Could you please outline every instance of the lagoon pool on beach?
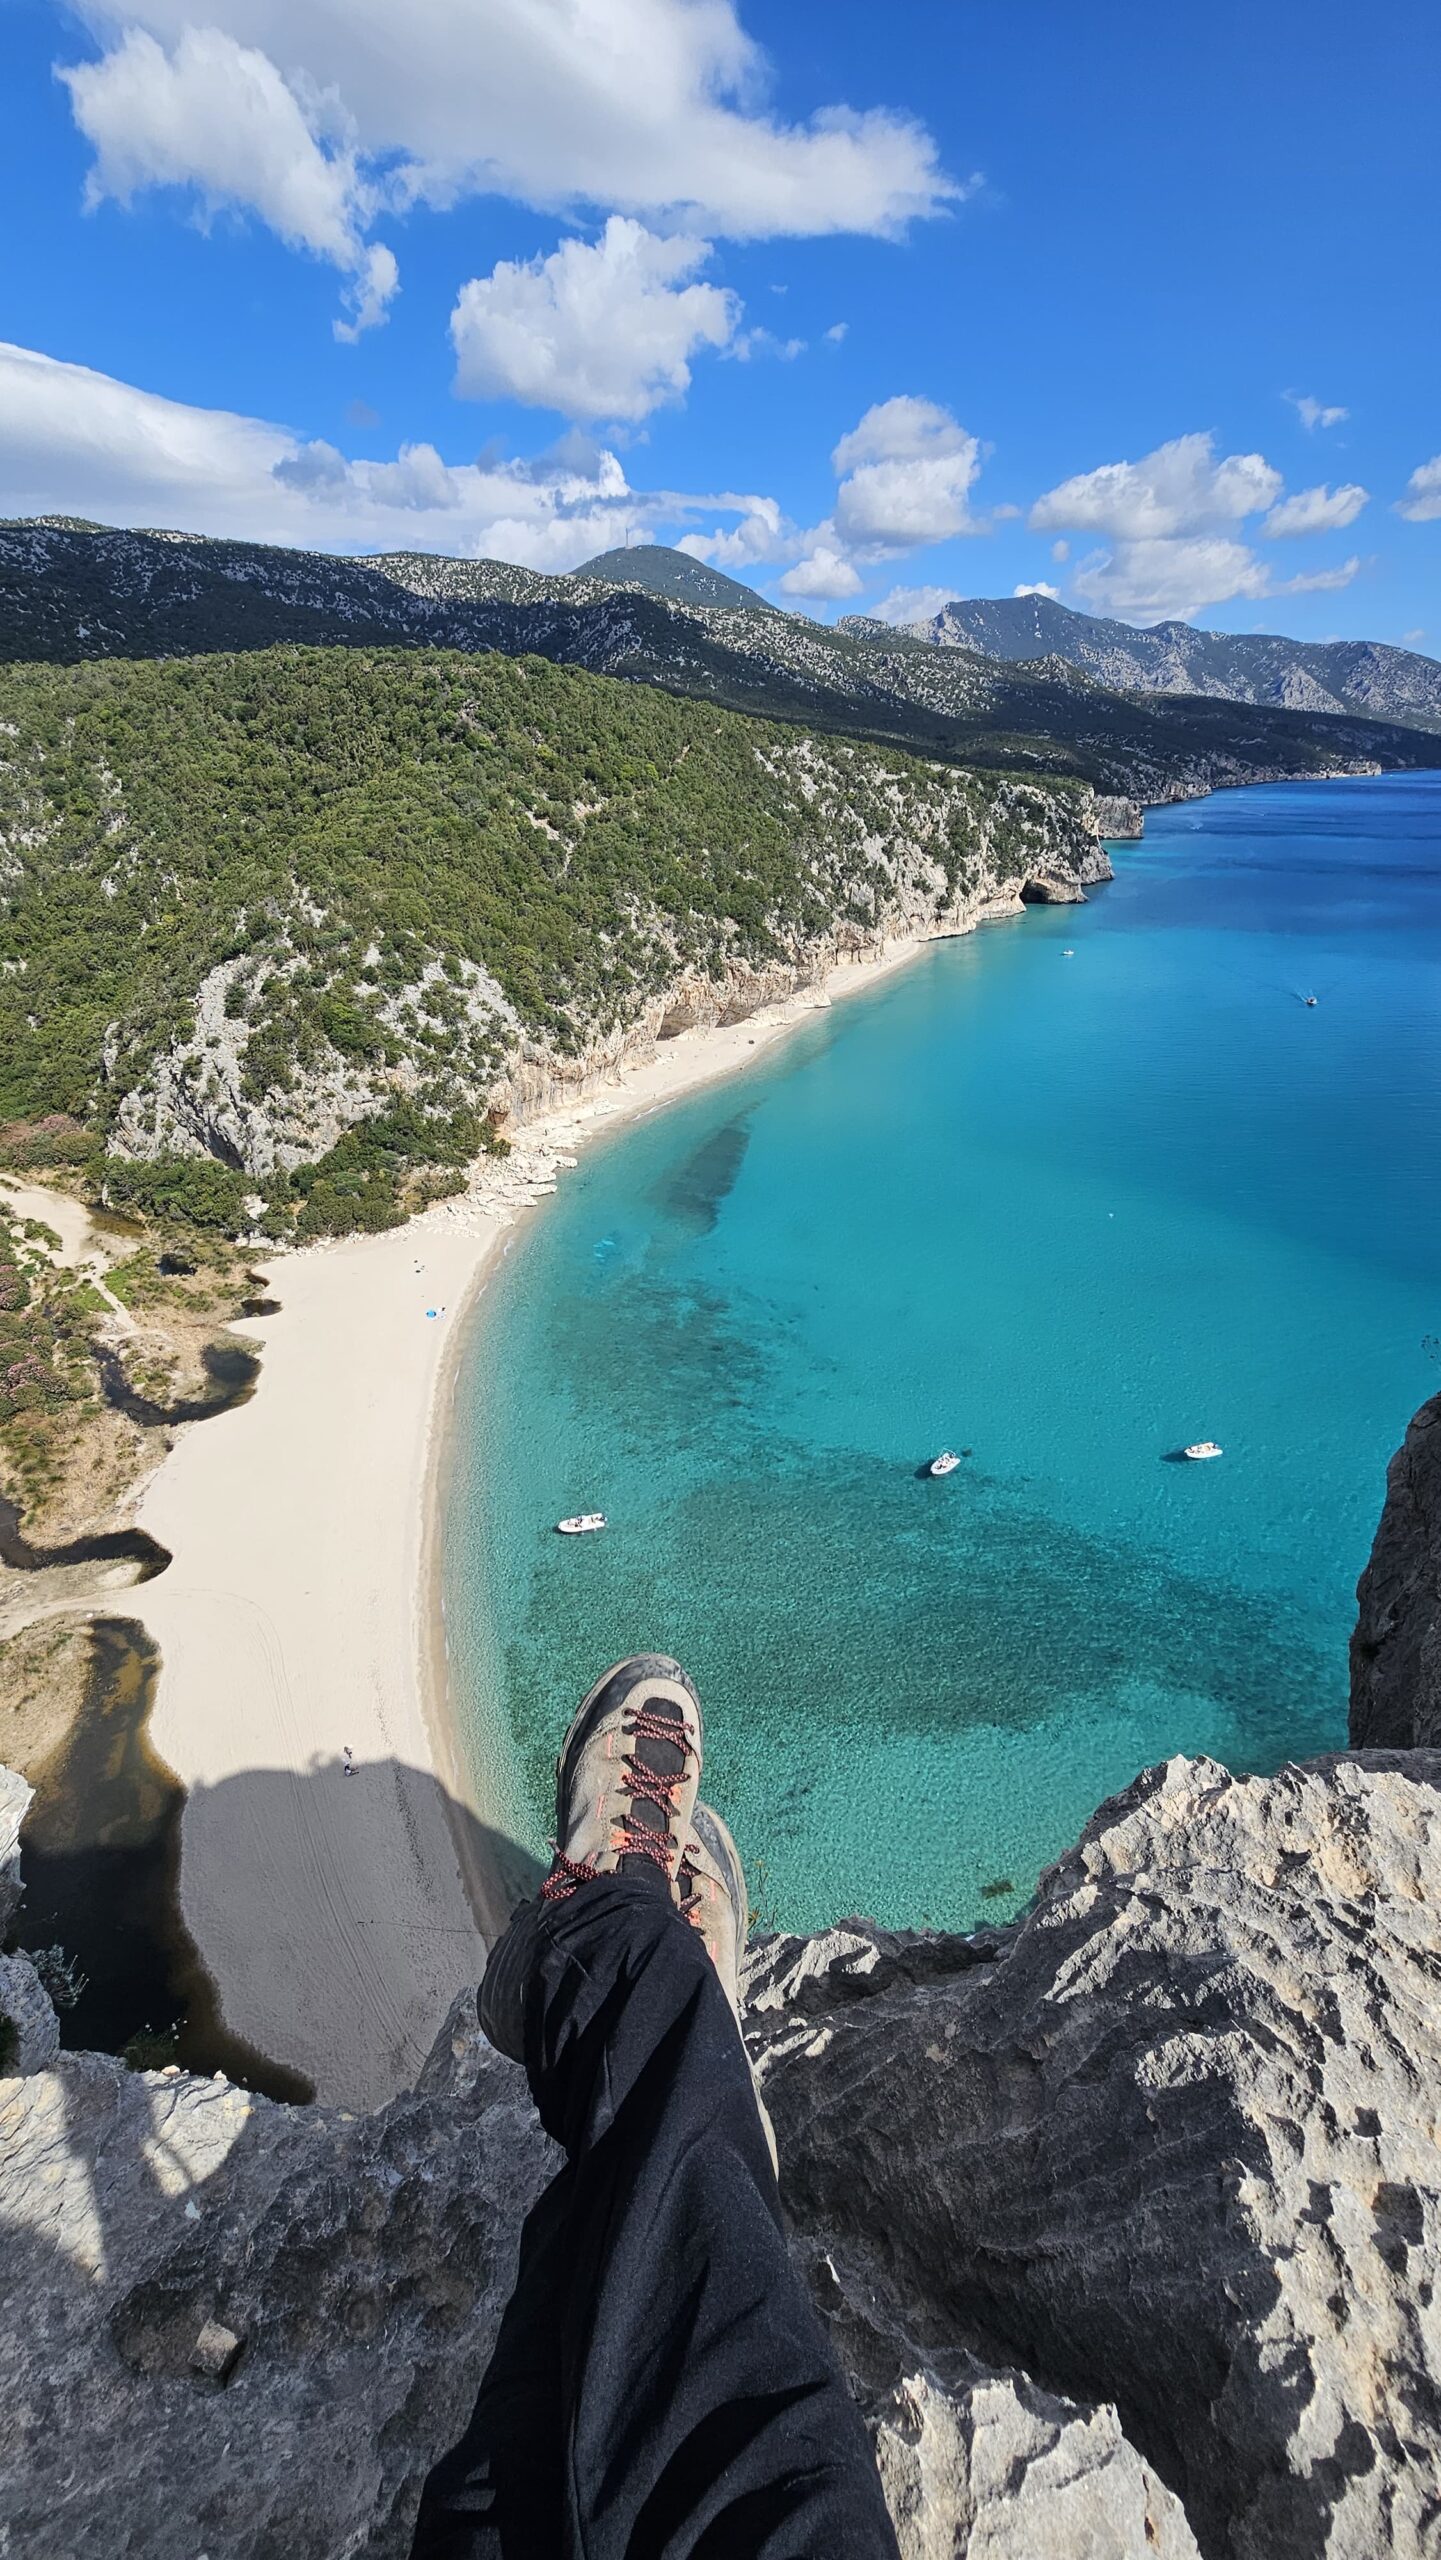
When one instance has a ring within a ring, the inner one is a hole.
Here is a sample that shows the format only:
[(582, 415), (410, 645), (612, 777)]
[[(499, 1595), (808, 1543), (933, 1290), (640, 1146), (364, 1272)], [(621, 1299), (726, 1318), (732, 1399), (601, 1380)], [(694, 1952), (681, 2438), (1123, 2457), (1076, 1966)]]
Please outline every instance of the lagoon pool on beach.
[[(1100, 1801), (1153, 1761), (1183, 1750), (1254, 1770), (1345, 1745), (1346, 1644), (1389, 1458), (1418, 1402), (1441, 1385), (1441, 773), (1237, 790), (1156, 813), (1085, 908), (1050, 908), (930, 949), (874, 990), (817, 1017), (760, 1065), (599, 1143), (516, 1238), (481, 1303), (458, 1379), (442, 1568), (460, 1735), (505, 1826), (539, 1849), (549, 1829), (552, 1757), (578, 1695), (611, 1658), (642, 1647), (676, 1653), (696, 1676), (707, 1714), (706, 1792), (734, 1824), (762, 1919), (807, 1928), (846, 1913), (960, 1928), (1012, 1915)], [(557, 1538), (559, 1517), (605, 1510), (603, 1535)], [(918, 1472), (944, 1445), (969, 1454), (944, 1482)], [(1220, 1461), (1179, 1463), (1180, 1447), (1211, 1438)]]

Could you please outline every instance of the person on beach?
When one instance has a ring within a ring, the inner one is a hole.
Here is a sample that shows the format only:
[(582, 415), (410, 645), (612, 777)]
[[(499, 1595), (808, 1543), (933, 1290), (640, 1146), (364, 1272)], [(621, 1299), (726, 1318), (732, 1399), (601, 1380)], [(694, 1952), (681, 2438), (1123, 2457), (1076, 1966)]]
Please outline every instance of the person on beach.
[(489, 2041), (524, 2066), (541, 2120), (568, 2158), (525, 2222), (515, 2285), (468, 2429), (426, 2482), (411, 2560), (898, 2560), (866, 2430), (786, 2250), (772, 2136), (739, 2030), (739, 1970), (747, 1929), (747, 1897), (737, 1849), (722, 1819), (699, 1799), (704, 1724), (694, 1684), (674, 1660), (642, 1653), (613, 1666), (581, 1701), (558, 1760), (555, 1858), (539, 1894), (517, 1912), (490, 1954), (478, 1999)]

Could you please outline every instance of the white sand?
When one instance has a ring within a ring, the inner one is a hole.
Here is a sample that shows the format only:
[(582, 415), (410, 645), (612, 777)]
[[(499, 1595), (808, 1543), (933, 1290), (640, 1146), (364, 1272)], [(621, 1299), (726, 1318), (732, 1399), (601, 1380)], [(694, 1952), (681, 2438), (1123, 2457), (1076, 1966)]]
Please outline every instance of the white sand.
[(131, 1248), (126, 1240), (108, 1237), (96, 1224), (87, 1208), (71, 1196), (6, 1175), (0, 1177), (0, 1206), (10, 1217), (42, 1223), (58, 1241), (57, 1246), (44, 1248), (52, 1264), (75, 1269), (95, 1288), (110, 1310), (115, 1330), (133, 1331), (133, 1319), (105, 1282), (105, 1274), (111, 1263)]
[(163, 1653), (153, 1741), (186, 1787), (181, 1884), (185, 1917), (217, 1985), (227, 2025), (271, 2056), (306, 2071), (325, 2099), (372, 2105), (412, 2079), (456, 1990), (476, 1978), (496, 1909), (495, 1864), (484, 1835), (450, 1809), (461, 1797), (438, 1680), (432, 1538), (438, 1411), (448, 1407), (448, 1356), (506, 1225), (524, 1200), (555, 1186), (558, 1165), (585, 1137), (750, 1063), (833, 995), (869, 985), (920, 946), (909, 942), (834, 974), (827, 987), (729, 1028), (683, 1034), (590, 1098), (525, 1129), (509, 1166), (482, 1169), (473, 1192), (392, 1233), (285, 1255), (268, 1268), (281, 1313), (236, 1327), (264, 1346), (260, 1383), (250, 1403), (185, 1431), (146, 1492), (139, 1518), (174, 1560), (136, 1599)]

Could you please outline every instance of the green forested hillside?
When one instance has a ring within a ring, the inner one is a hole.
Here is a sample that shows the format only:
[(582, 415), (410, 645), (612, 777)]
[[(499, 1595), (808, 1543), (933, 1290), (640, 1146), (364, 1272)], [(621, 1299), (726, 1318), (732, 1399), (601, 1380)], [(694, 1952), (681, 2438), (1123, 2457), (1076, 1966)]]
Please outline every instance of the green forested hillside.
[[(485, 1094), (506, 1052), (523, 1036), (564, 1052), (622, 1023), (679, 972), (791, 954), (844, 919), (872, 924), (907, 862), (947, 883), (1024, 867), (1043, 838), (1079, 828), (1082, 789), (939, 771), (895, 752), (802, 733), (529, 658), (286, 647), (248, 655), (0, 671), (0, 1117), (13, 1125), (64, 1112), (114, 1149), (163, 1164), (111, 1178), (138, 1206), (191, 1207), (220, 1224), (259, 1186), (277, 1217), (346, 1224), (343, 1199), (394, 1207), (396, 1173), (417, 1161), (452, 1163), (474, 1150)], [(179, 1174), (162, 1161), (204, 1155), (213, 1162)]]

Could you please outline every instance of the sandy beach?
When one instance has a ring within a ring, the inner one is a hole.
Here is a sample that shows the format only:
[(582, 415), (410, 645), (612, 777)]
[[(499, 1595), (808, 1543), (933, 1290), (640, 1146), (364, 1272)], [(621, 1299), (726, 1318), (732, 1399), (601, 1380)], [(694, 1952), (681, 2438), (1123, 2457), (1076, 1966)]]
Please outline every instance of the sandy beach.
[(467, 1196), (434, 1207), (402, 1230), (310, 1249), (263, 1265), (280, 1312), (236, 1327), (263, 1349), (259, 1387), (246, 1405), (185, 1431), (147, 1488), (138, 1519), (174, 1558), (136, 1603), (163, 1656), (152, 1738), (187, 1790), (180, 1882), (185, 1919), (217, 1984), (227, 2025), (267, 2054), (307, 2073), (325, 2100), (374, 2104), (414, 2078), (454, 1993), (475, 1978), (504, 1908), (507, 1853), (453, 1754), (436, 1600), (436, 1487), (453, 1360), (506, 1228), (555, 1185), (588, 1138), (752, 1063), (831, 999), (867, 988), (923, 946), (908, 940), (741, 1024), (682, 1033), (584, 1098), (525, 1126), (509, 1160), (482, 1165)]

